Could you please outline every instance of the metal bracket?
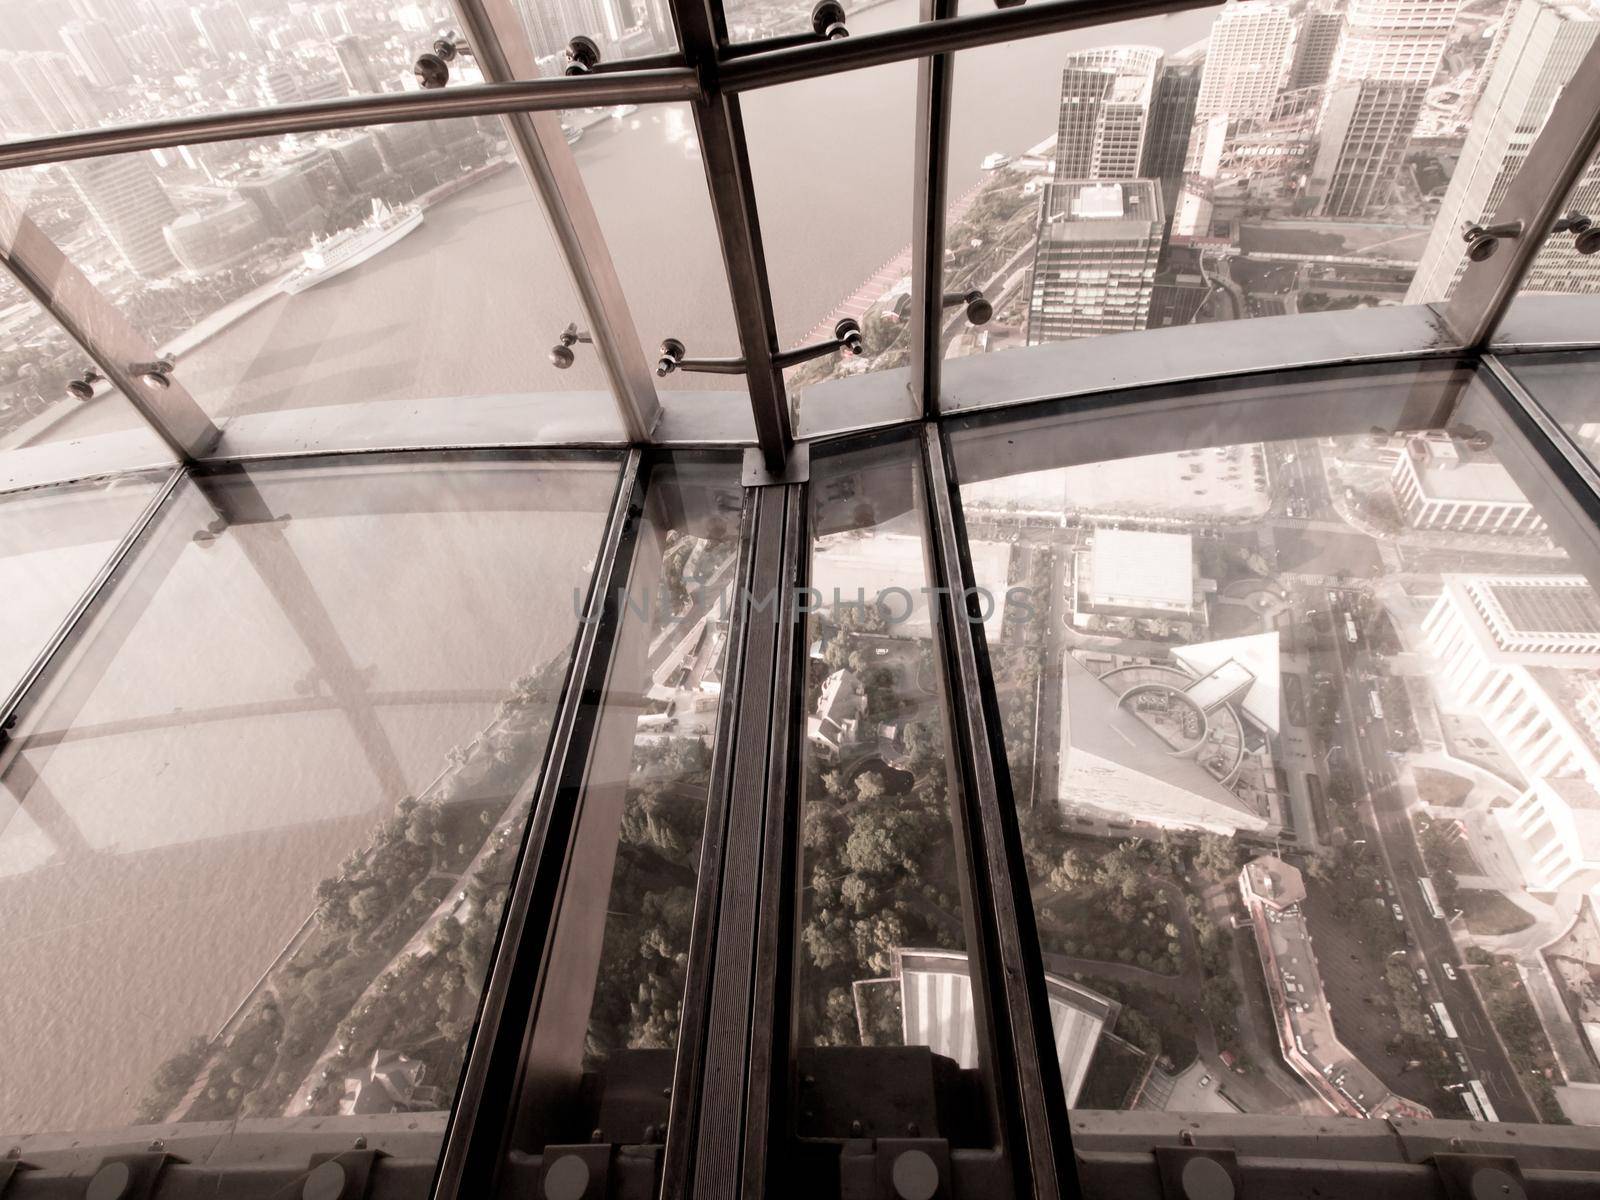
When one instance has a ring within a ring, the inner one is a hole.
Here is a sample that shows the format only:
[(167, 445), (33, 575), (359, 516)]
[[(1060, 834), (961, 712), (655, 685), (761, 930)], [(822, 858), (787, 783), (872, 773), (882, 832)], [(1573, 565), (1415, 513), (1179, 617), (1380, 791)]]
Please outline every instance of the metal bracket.
[(611, 1143), (597, 1144), (550, 1145), (543, 1150), (539, 1190), (540, 1200), (602, 1200), (609, 1195), (609, 1181), (613, 1152)]
[(1153, 1152), (1161, 1179), (1163, 1196), (1169, 1200), (1231, 1200), (1242, 1195), (1239, 1169), (1235, 1152), (1231, 1149), (1201, 1149), (1182, 1147), (1158, 1146)]
[(162, 1151), (155, 1150), (143, 1153), (113, 1156), (103, 1160), (90, 1180), (85, 1195), (91, 1200), (146, 1200), (155, 1194), (158, 1181), (167, 1164), (185, 1161)]
[(744, 487), (760, 487), (796, 483), (808, 483), (810, 478), (809, 445), (803, 441), (793, 445), (781, 471), (775, 473), (769, 470), (759, 447), (749, 447), (745, 449), (742, 463), (741, 482)]
[(897, 1200), (937, 1200), (951, 1195), (949, 1148), (946, 1139), (910, 1137), (896, 1139), (878, 1138), (875, 1145), (879, 1195)]
[(300, 1193), (302, 1200), (363, 1200), (369, 1194), (371, 1174), (376, 1161), (384, 1156), (382, 1152), (363, 1148), (364, 1138), (357, 1142), (358, 1149), (338, 1153), (312, 1155), (311, 1168), (302, 1183)]
[(1527, 1200), (1526, 1186), (1517, 1160), (1509, 1156), (1441, 1153), (1432, 1156), (1431, 1160), (1440, 1177), (1446, 1200)]
[(4, 1196), (14, 1178), (22, 1171), (31, 1168), (29, 1164), (16, 1157), (7, 1157), (0, 1160), (0, 1197)]

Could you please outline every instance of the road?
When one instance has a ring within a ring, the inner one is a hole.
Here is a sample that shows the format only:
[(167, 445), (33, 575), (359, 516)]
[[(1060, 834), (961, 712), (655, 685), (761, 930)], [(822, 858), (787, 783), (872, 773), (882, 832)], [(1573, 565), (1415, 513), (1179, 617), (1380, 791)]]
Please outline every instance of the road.
[[(1364, 632), (1354, 645), (1345, 637), (1334, 638), (1340, 667), (1342, 719), (1349, 765), (1365, 782), (1366, 795), (1360, 805), (1362, 820), (1373, 836), (1402, 910), (1414, 958), (1425, 962), (1431, 982), (1423, 989), (1425, 1000), (1442, 1000), (1460, 1036), (1459, 1043), (1446, 1042), (1448, 1048), (1463, 1050), (1502, 1121), (1536, 1123), (1540, 1118), (1516, 1080), (1516, 1073), (1466, 975), (1466, 970), (1445, 922), (1432, 916), (1417, 880), (1427, 874), (1406, 809), (1406, 801), (1390, 759), (1385, 722), (1370, 718), (1364, 672), (1373, 673), (1372, 655)], [(1353, 607), (1358, 592), (1333, 592), (1344, 598), (1335, 609)], [(1452, 981), (1442, 968), (1448, 964), (1457, 977)], [(1344, 625), (1336, 611), (1334, 629)]]

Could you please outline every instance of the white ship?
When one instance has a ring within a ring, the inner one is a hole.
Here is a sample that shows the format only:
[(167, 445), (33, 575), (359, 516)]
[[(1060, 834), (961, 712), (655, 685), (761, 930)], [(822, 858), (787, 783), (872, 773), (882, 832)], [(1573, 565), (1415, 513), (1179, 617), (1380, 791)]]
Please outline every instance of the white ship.
[(984, 158), (980, 167), (985, 170), (995, 170), (1009, 164), (1012, 160), (1009, 156), (999, 152), (992, 152)]
[(410, 205), (393, 211), (380, 199), (373, 199), (371, 214), (363, 224), (340, 232), (325, 239), (315, 239), (311, 247), (303, 252), (303, 265), (283, 280), (279, 290), (290, 295), (297, 294), (326, 281), (362, 263), (396, 243), (420, 226), (424, 218), (422, 209)]

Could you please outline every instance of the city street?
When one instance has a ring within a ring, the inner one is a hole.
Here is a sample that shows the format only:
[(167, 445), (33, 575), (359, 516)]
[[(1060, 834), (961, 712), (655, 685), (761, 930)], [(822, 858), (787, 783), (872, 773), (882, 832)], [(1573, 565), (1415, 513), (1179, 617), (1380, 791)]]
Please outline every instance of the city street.
[[(1374, 670), (1364, 632), (1356, 644), (1343, 637), (1333, 639), (1340, 665), (1342, 722), (1356, 736), (1347, 737), (1350, 767), (1365, 784), (1365, 794), (1359, 805), (1363, 823), (1371, 832), (1387, 875), (1392, 881), (1403, 913), (1414, 962), (1427, 968), (1430, 979), (1424, 998), (1442, 1000), (1460, 1036), (1459, 1042), (1502, 1121), (1537, 1121), (1537, 1113), (1516, 1080), (1514, 1068), (1494, 1033), (1482, 1005), (1467, 980), (1465, 967), (1445, 922), (1432, 916), (1418, 882), (1426, 873), (1394, 768), (1390, 762), (1385, 722), (1370, 718), (1362, 672)], [(1447, 963), (1457, 976), (1452, 982), (1442, 968)], [(1359, 593), (1347, 592), (1352, 608)]]

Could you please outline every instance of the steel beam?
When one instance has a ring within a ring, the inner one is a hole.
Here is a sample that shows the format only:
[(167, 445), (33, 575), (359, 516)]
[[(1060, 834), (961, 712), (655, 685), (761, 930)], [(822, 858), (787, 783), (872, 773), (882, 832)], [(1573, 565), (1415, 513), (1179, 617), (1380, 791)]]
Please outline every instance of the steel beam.
[(283, 134), (511, 113), (691, 100), (700, 93), (695, 73), (681, 66), (655, 69), (456, 86), (439, 90), (363, 95), (185, 116), (0, 143), (0, 170), (149, 150), (232, 140), (275, 137)]
[(1515, 238), (1502, 238), (1491, 258), (1468, 265), (1450, 300), (1441, 307), (1442, 316), (1461, 344), (1472, 350), (1484, 350), (1546, 238), (1551, 225), (1561, 215), (1567, 196), (1600, 146), (1600, 43), (1592, 44), (1551, 110), (1543, 128), (1509, 185), (1504, 199), (1487, 224), (1521, 221), (1523, 232)]
[(670, 0), (678, 35), (689, 65), (699, 72), (706, 95), (692, 106), (736, 321), (759, 449), (770, 473), (780, 474), (794, 440), (778, 353), (776, 326), (739, 99), (719, 91), (720, 53), (725, 34), (720, 5), (714, 0)]
[[(592, 339), (621, 411), (630, 442), (648, 443), (661, 411), (654, 380), (592, 203), (556, 111), (540, 110), (501, 115), (518, 159), (543, 204), (550, 230), (566, 261)], [(537, 64), (513, 0), (451, 0), (476, 62), (487, 79), (499, 83), (538, 77)], [(626, 78), (625, 71), (604, 78)]]
[[(911, 374), (912, 393), (926, 419), (938, 418), (940, 365), (942, 347), (945, 222), (948, 175), (948, 148), (955, 57), (947, 52), (919, 60), (915, 142), (912, 287)], [(921, 18), (924, 23), (947, 21), (956, 15), (957, 0), (921, 0)]]
[(781, 611), (794, 600), (780, 595), (783, 587), (786, 485), (746, 490), (746, 509), (727, 640), (729, 668), (737, 661), (737, 675), (726, 674), (716, 736), (663, 1165), (661, 1200), (679, 1200), (692, 1194), (737, 1195), (747, 1032), (728, 1005), (742, 987), (748, 1005), (750, 959), (762, 824), (761, 813)]
[(0, 263), (85, 351), (111, 386), (123, 395), (164, 441), (178, 459), (186, 463), (204, 455), (219, 438), (219, 430), (184, 387), (179, 373), (166, 375), (158, 385), (131, 370), (133, 364), (154, 362), (161, 357), (155, 348), (33, 222), (15, 201), (0, 191)]
[(574, 645), (572, 659), (552, 725), (541, 772), (527, 782), (513, 804), (531, 795), (532, 812), (510, 891), (443, 1148), (434, 1196), (439, 1200), (491, 1195), (507, 1142), (510, 1120), (521, 1085), (523, 1051), (543, 979), (547, 946), (553, 937), (567, 848), (576, 823), (593, 737), (599, 724), (611, 650), (618, 633), (642, 515), (647, 481), (640, 450), (634, 449), (624, 464)]
[(947, 463), (944, 437), (937, 423), (923, 427), (922, 453), (929, 522), (929, 548), (940, 635), (936, 640), (943, 669), (953, 738), (949, 747), (959, 783), (952, 800), (961, 807), (968, 834), (966, 852), (979, 937), (971, 955), (974, 1000), (980, 1019), (989, 1029), (996, 1097), (1005, 1149), (1016, 1175), (1018, 1196), (1078, 1197), (1067, 1108), (1044, 983), (1044, 968), (1005, 752), (1001, 722), (958, 493)]

